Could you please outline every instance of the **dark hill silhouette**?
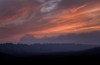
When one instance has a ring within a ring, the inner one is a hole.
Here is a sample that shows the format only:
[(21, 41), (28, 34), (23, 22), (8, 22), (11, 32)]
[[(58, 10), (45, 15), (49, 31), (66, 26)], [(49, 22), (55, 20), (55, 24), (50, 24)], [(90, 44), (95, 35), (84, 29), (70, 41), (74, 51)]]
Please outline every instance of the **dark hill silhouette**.
[(81, 55), (85, 55), (92, 56), (96, 56), (100, 57), (100, 47), (94, 47), (96, 48), (89, 49), (82, 51), (79, 52), (78, 55), (80, 54)]
[(21, 44), (15, 44), (7, 43), (5, 44), (1, 44), (0, 47), (0, 52), (8, 54), (17, 55), (24, 55), (22, 54), (27, 55), (39, 54), (42, 55), (40, 54), (51, 53), (65, 52), (74, 52), (72, 51), (76, 52), (74, 51), (80, 51), (92, 48), (97, 47), (92, 45), (76, 44), (71, 44), (73, 43), (69, 44), (67, 43), (63, 44), (65, 43), (61, 44), (56, 44), (58, 43), (54, 44), (48, 44), (50, 43), (46, 44), (35, 44), (31, 45)]
[(40, 42), (39, 39), (37, 39), (31, 35), (30, 34), (26, 34), (28, 35), (23, 36), (19, 42), (18, 44), (32, 44)]
[(77, 45), (73, 44), (41, 44), (43, 45), (39, 44), (28, 45), (22, 44), (17, 44), (7, 43), (5, 44), (1, 44), (0, 47), (0, 60), (13, 61), (17, 61), (15, 60), (19, 61), (20, 59), (21, 63), (23, 60), (24, 62), (27, 61), (33, 61), (31, 62), (36, 61), (54, 61), (56, 60), (61, 61), (67, 59), (69, 62), (69, 60), (72, 61), (72, 60), (74, 61), (78, 59), (81, 60), (79, 59), (85, 58), (85, 60), (87, 60), (86, 57), (91, 59), (92, 58), (100, 58), (100, 47), (90, 45), (86, 45), (78, 44)]
[[(50, 52), (42, 54), (35, 54), (31, 51), (33, 51), (36, 53), (38, 51), (40, 51), (38, 52), (45, 50), (43, 49), (44, 47), (46, 52), (47, 51), (49, 50), (49, 51), (51, 50), (47, 48), (48, 46), (48, 44), (42, 46), (42, 47), (38, 47), (39, 45), (40, 46), (42, 45), (35, 44), (37, 45), (26, 45), (20, 44), (16, 45), (12, 44), (8, 43), (10, 44), (4, 44), (0, 45), (0, 59), (3, 60), (3, 59), (8, 61), (10, 60), (13, 61), (13, 60), (17, 61), (15, 60), (19, 61), (17, 60), (24, 61), (44, 61), (59, 60), (57, 61), (61, 60), (59, 61), (66, 59), (70, 60), (70, 61), (74, 60), (74, 61), (80, 58), (83, 59), (81, 58), (85, 58), (86, 61), (88, 57), (89, 58), (91, 59), (92, 58), (100, 58), (100, 47), (92, 47), (92, 45), (90, 50), (90, 48), (82, 50), (76, 51), (65, 51), (67, 50), (60, 52)], [(32, 50), (33, 49), (28, 47), (34, 47), (37, 46), (39, 50), (36, 49), (36, 48), (35, 48)], [(61, 49), (63, 46), (63, 45), (61, 45)], [(31, 55), (27, 55), (30, 53), (31, 53)], [(69, 47), (70, 45), (69, 43), (69, 45), (67, 44)], [(66, 47), (66, 43), (65, 45)], [(56, 46), (55, 44), (54, 46)], [(63, 48), (62, 50), (64, 50)]]

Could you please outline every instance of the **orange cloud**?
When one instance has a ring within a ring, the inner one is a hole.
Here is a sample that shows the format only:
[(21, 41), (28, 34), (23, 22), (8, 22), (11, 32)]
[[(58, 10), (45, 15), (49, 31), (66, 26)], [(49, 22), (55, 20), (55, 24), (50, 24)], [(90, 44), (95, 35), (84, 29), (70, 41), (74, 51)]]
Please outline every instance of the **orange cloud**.
[[(36, 37), (39, 38), (46, 37), (50, 37), (62, 35), (67, 35), (71, 33), (81, 33), (94, 31), (99, 30), (100, 32), (100, 3), (95, 1), (93, 2), (87, 3), (80, 6), (71, 7), (75, 5), (71, 5), (67, 8), (64, 9), (60, 8), (56, 10), (56, 9), (53, 11), (47, 12), (49, 13), (44, 13), (40, 12), (40, 9), (44, 6), (39, 6), (35, 5), (37, 6), (35, 7), (32, 2), (30, 6), (30, 3), (27, 3), (25, 2), (29, 0), (27, 0), (23, 3), (27, 5), (20, 7), (22, 8), (14, 9), (13, 7), (8, 10), (12, 10), (8, 12), (7, 12), (5, 16), (3, 17), (1, 17), (0, 22), (0, 35), (2, 35), (2, 37), (7, 36), (5, 35), (10, 36), (15, 36), (15, 40), (16, 39), (17, 35), (21, 36), (25, 34), (31, 34)], [(13, 26), (9, 25), (11, 24), (15, 24)], [(7, 33), (6, 31), (10, 32), (8, 33), (10, 34), (5, 34)], [(20, 1), (22, 2), (25, 0)], [(20, 25), (21, 24), (23, 25)], [(6, 26), (7, 25), (9, 26)], [(16, 25), (18, 26), (15, 26)]]
[[(60, 13), (57, 13), (62, 15), (60, 16), (56, 16), (54, 19), (48, 20), (48, 22), (51, 26), (52, 24), (56, 26), (48, 27), (44, 27), (44, 29), (38, 31), (32, 32), (31, 33), (31, 34), (36, 35), (38, 36), (39, 34), (41, 38), (41, 36), (47, 36), (45, 35), (49, 36), (62, 35), (72, 33), (80, 33), (89, 32), (93, 31), (100, 30), (100, 6), (99, 8), (98, 4), (94, 5), (91, 7), (88, 6), (91, 5), (91, 4), (88, 5), (84, 5), (80, 7), (76, 8), (74, 8), (74, 11), (72, 11), (70, 13), (70, 8), (68, 13), (68, 10), (65, 10)], [(66, 13), (64, 14), (61, 13)], [(72, 8), (71, 11), (72, 9), (73, 10)]]

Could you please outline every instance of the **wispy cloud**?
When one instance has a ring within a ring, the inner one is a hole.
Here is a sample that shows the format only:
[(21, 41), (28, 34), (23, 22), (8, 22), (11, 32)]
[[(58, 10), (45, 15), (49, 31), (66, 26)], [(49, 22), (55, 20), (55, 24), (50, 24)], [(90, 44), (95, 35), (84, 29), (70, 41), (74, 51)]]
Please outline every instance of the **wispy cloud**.
[(39, 11), (46, 13), (44, 12), (49, 12), (57, 8), (57, 7), (62, 0), (50, 0), (48, 1), (43, 3), (42, 6), (41, 10)]
[(70, 33), (74, 33), (76, 34), (89, 32), (96, 31), (100, 31), (100, 0), (86, 0), (82, 1), (78, 0), (45, 0), (12, 0), (6, 1), (8, 0), (2, 0), (4, 1), (0, 1), (0, 3), (8, 3), (6, 4), (0, 4), (0, 35), (0, 39), (6, 39), (10, 37), (11, 38), (18, 38), (26, 34), (31, 34), (37, 38), (41, 37), (45, 38), (46, 37), (52, 37), (65, 35), (69, 35)]

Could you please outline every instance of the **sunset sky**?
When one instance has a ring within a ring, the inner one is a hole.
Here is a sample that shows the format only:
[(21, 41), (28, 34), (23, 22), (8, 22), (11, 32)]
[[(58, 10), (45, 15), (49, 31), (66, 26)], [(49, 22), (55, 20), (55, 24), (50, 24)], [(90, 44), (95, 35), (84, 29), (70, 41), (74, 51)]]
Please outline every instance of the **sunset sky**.
[[(57, 37), (59, 41), (60, 39), (58, 38), (62, 37), (69, 42), (75, 42), (89, 44), (98, 44), (100, 45), (100, 9), (100, 0), (0, 0), (0, 42), (14, 42), (18, 41), (24, 36), (28, 34), (29, 34), (38, 39), (42, 39), (51, 38)], [(69, 41), (70, 40), (72, 41)]]

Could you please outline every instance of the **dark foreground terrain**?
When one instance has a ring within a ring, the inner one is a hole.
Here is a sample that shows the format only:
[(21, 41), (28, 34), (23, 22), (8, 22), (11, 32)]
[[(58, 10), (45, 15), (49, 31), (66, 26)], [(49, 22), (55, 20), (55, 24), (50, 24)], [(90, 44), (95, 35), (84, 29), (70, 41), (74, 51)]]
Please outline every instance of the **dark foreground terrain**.
[[(26, 47), (28, 46), (24, 45), (25, 46), (21, 45), (16, 46), (18, 45), (8, 44), (6, 45), (0, 45), (0, 60), (4, 60), (11, 61), (9, 60), (13, 61), (14, 60), (19, 61), (17, 60), (22, 61), (50, 61), (55, 60), (53, 61), (57, 60), (61, 60), (59, 61), (64, 60), (72, 60), (70, 61), (75, 60), (79, 58), (100, 58), (100, 47), (98, 47), (88, 46), (89, 47), (91, 48), (86, 48), (86, 49), (83, 47), (88, 47), (85, 45), (86, 46), (81, 45), (83, 46), (79, 45), (79, 47), (76, 46), (76, 47), (72, 45), (70, 45), (69, 44), (69, 48), (70, 50), (70, 46), (73, 47), (77, 48), (77, 49), (73, 51), (68, 50), (62, 51), (63, 50), (66, 48), (62, 49), (61, 48), (57, 50), (58, 49), (51, 51), (52, 49), (49, 48), (49, 46), (46, 45), (46, 48), (45, 47), (44, 45), (42, 48), (40, 48), (41, 46), (40, 47), (36, 45), (38, 47), (34, 48), (36, 50), (32, 50), (32, 47), (30, 46)], [(51, 45), (50, 47), (54, 47), (53, 46), (56, 47), (56, 45)], [(57, 46), (59, 47), (63, 47), (63, 45), (58, 46), (60, 45)], [(82, 47), (80, 48), (79, 49), (80, 46)], [(25, 52), (26, 50), (28, 52)], [(25, 49), (27, 48), (28, 50)], [(80, 49), (82, 50), (77, 50)], [(64, 46), (66, 46), (65, 44)], [(52, 48), (54, 49), (56, 48)], [(44, 49), (48, 49), (46, 50)], [(24, 49), (25, 51), (23, 51)], [(39, 49), (36, 49), (37, 48)], [(59, 50), (61, 51), (58, 51)], [(58, 52), (55, 52), (56, 51)], [(44, 53), (41, 53), (42, 52)]]
[(100, 47), (97, 48), (95, 48), (91, 49), (78, 52), (68, 52), (56, 53), (52, 53), (37, 55), (33, 55), (29, 56), (29, 55), (24, 56), (16, 55), (12, 55), (1, 53), (0, 54), (0, 60), (7, 61), (17, 61), (18, 62), (19, 61), (24, 62), (22, 61), (27, 62), (33, 61), (31, 62), (36, 61), (70, 61), (83, 60), (81, 61), (85, 60), (83, 61), (97, 60), (99, 59), (100, 61)]

